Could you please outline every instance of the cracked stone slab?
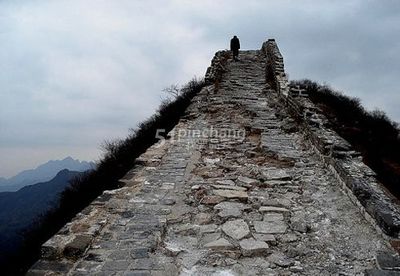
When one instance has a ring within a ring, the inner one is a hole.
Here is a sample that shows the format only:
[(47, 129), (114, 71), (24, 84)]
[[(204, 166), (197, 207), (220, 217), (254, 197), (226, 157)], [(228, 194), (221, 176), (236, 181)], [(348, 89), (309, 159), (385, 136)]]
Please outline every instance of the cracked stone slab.
[(218, 214), (219, 217), (226, 218), (237, 217), (241, 217), (242, 215), (242, 211), (240, 209), (236, 208), (231, 208), (233, 209), (222, 209)]
[(82, 254), (89, 245), (93, 238), (93, 237), (86, 235), (77, 235), (74, 239), (74, 240), (67, 244), (64, 249), (64, 255), (68, 256), (69, 257), (76, 257)]
[(282, 180), (280, 181), (287, 180), (291, 180), (292, 178), (291, 176), (286, 170), (282, 169), (267, 169), (261, 172), (266, 181), (273, 180)]
[(249, 206), (242, 203), (237, 202), (233, 202), (225, 201), (214, 206), (214, 210), (219, 210), (218, 216), (224, 218), (237, 217), (241, 217), (242, 215), (242, 211), (250, 208)]
[(212, 220), (212, 215), (208, 213), (199, 213), (195, 215), (194, 221), (195, 223), (200, 225), (209, 224)]
[(174, 257), (178, 255), (180, 253), (184, 251), (184, 249), (180, 247), (181, 246), (177, 243), (171, 241), (169, 242), (165, 242), (164, 247), (166, 252), (168, 256)]
[(287, 226), (285, 222), (281, 221), (267, 222), (269, 221), (254, 221), (254, 226), (255, 230), (257, 233), (268, 234), (282, 234), (286, 232), (287, 230)]
[(245, 237), (250, 234), (250, 231), (249, 227), (246, 222), (242, 219), (236, 219), (238, 220), (228, 221), (223, 224), (221, 228), (224, 233), (234, 239), (239, 240)]
[(221, 233), (219, 232), (214, 232), (212, 233), (207, 233), (202, 236), (200, 240), (203, 245), (210, 243), (211, 243), (220, 239), (221, 237)]
[(268, 244), (263, 241), (252, 239), (254, 238), (250, 238), (248, 239), (244, 239), (239, 242), (243, 256), (250, 256), (262, 254), (267, 252), (269, 248)]
[(230, 190), (213, 190), (213, 193), (218, 196), (231, 199), (235, 198), (239, 199), (246, 200), (248, 199), (248, 195), (247, 192), (242, 191)]
[(205, 249), (206, 248), (217, 250), (229, 250), (234, 249), (234, 245), (233, 245), (227, 240), (223, 238), (221, 238), (215, 241), (210, 242), (204, 245)]
[(217, 225), (213, 224), (208, 224), (204, 225), (201, 225), (198, 227), (199, 231), (200, 236), (201, 235), (207, 233), (212, 233), (217, 231), (218, 227)]
[(290, 233), (286, 233), (288, 234), (281, 235), (279, 238), (280, 241), (285, 243), (289, 243), (294, 242), (300, 239), (299, 238), (296, 234)]
[(257, 240), (263, 241), (271, 244), (275, 244), (276, 243), (276, 239), (274, 235), (272, 234), (268, 234), (252, 233), (253, 237)]
[(271, 262), (281, 267), (288, 267), (294, 264), (294, 260), (288, 257), (282, 253), (280, 252), (275, 252), (277, 253), (272, 253), (267, 259)]
[(298, 220), (294, 220), (296, 221), (291, 221), (291, 222), (290, 226), (292, 230), (302, 233), (306, 233), (308, 229), (308, 226), (306, 222), (304, 221)]
[(222, 185), (231, 186), (235, 186), (235, 182), (232, 180), (229, 179), (225, 180), (217, 180), (216, 183)]
[(266, 212), (268, 213), (265, 213), (263, 217), (263, 221), (272, 222), (276, 222), (283, 221), (284, 219), (284, 217), (282, 213)]
[(259, 181), (255, 179), (249, 178), (250, 177), (239, 176), (237, 179), (238, 184), (241, 184), (247, 186), (245, 187), (250, 187), (259, 183)]

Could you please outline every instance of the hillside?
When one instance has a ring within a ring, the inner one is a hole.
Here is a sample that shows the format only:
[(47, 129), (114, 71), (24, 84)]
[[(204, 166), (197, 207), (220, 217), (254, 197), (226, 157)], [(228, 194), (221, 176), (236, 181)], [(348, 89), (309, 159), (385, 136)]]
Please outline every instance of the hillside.
[(131, 167), (135, 165), (136, 159), (151, 146), (161, 137), (166, 137), (168, 133), (184, 115), (186, 109), (195, 95), (203, 88), (206, 82), (194, 78), (185, 85), (181, 87), (179, 95), (175, 99), (163, 101), (157, 112), (138, 127), (124, 140), (118, 140), (105, 143), (105, 155), (99, 162), (95, 169), (87, 172), (74, 179), (69, 187), (62, 192), (58, 203), (58, 207), (52, 210), (36, 221), (34, 230), (25, 232), (26, 241), (25, 246), (2, 267), (2, 271), (11, 275), (22, 274), (40, 257), (41, 251), (41, 245), (53, 235), (72, 218), (105, 190), (111, 190), (121, 187), (122, 183), (119, 179), (129, 171)]
[(34, 169), (25, 170), (12, 177), (8, 179), (0, 178), (0, 192), (9, 191), (16, 191), (25, 186), (34, 184), (36, 183), (48, 181), (55, 177), (57, 173), (62, 170), (67, 169), (73, 171), (78, 171), (80, 172), (96, 168), (94, 162), (80, 161), (71, 157), (67, 157), (61, 160), (51, 160), (45, 163), (40, 165)]
[(49, 181), (27, 186), (15, 192), (0, 192), (0, 263), (6, 260), (11, 255), (17, 253), (26, 232), (40, 220), (40, 216), (45, 214), (49, 210), (57, 206), (62, 191), (69, 186), (69, 181), (74, 177), (78, 176), (81, 172), (70, 171), (65, 169), (59, 172), (54, 178)]

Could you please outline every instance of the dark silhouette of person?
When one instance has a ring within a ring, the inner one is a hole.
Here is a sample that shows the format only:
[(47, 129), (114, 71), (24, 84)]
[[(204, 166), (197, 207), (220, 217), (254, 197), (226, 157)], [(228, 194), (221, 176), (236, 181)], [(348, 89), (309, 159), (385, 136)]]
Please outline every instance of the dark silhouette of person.
[(240, 42), (236, 35), (231, 39), (230, 44), (230, 49), (232, 52), (234, 61), (238, 61), (238, 58), (240, 46)]

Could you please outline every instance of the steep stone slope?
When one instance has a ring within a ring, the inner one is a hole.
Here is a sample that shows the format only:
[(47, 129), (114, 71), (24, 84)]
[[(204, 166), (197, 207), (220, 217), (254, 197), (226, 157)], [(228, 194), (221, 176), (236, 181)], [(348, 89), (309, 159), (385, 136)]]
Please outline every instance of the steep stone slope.
[(219, 73), (223, 72), (222, 77), (202, 90), (194, 99), (186, 115), (170, 133), (170, 138), (153, 146), (139, 158), (136, 165), (122, 180), (127, 185), (119, 190), (107, 191), (43, 246), (43, 258), (27, 273), (33, 275), (46, 273), (76, 275), (363, 275), (364, 271), (375, 267), (375, 258), (380, 251), (388, 252), (385, 256), (389, 259), (392, 250), (380, 232), (366, 220), (357, 207), (341, 189), (341, 185), (333, 173), (322, 163), (302, 131), (287, 112), (277, 92), (265, 82), (266, 57), (262, 51), (241, 51), (239, 63), (226, 60), (226, 53), (219, 53)]

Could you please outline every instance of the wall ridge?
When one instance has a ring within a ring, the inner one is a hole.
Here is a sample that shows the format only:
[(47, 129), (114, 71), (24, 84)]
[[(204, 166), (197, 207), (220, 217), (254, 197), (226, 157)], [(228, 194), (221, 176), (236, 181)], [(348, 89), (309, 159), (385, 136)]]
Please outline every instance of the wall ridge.
[[(361, 215), (358, 208), (340, 191), (337, 179), (342, 179), (344, 174), (326, 168), (327, 159), (349, 157), (356, 160), (357, 156), (341, 138), (330, 132), (329, 142), (318, 131), (314, 136), (301, 129), (287, 110), (308, 121), (309, 127), (325, 123), (302, 93), (289, 88), (282, 57), (274, 39), (264, 43), (261, 50), (240, 51), (238, 62), (233, 61), (230, 51), (217, 51), (206, 74), (207, 85), (193, 99), (184, 116), (168, 135), (166, 139), (151, 147), (136, 160), (136, 165), (120, 180), (127, 185), (119, 189), (105, 192), (56, 235), (43, 245), (43, 257), (29, 270), (28, 275), (267, 275), (333, 275), (338, 274), (361, 275), (367, 269), (376, 271), (375, 256), (387, 259), (393, 257), (393, 249)], [(363, 167), (350, 167), (351, 175), (372, 176), (372, 172)], [(314, 149), (310, 149), (309, 140), (316, 139)], [(294, 107), (282, 108), (283, 103)], [(300, 97), (305, 99), (300, 106)]]
[(359, 152), (355, 151), (349, 143), (333, 130), (329, 128), (329, 122), (320, 109), (313, 104), (304, 90), (297, 86), (289, 87), (284, 68), (283, 59), (275, 40), (269, 40), (263, 44), (262, 50), (271, 61), (266, 68), (266, 76), (275, 86), (282, 100), (293, 116), (294, 116), (300, 121), (314, 148), (324, 162), (335, 174), (338, 179), (343, 185), (350, 197), (361, 209), (369, 221), (375, 223), (387, 235), (392, 238), (399, 238), (400, 230), (400, 206), (388, 195), (375, 178), (375, 173), (368, 166), (363, 163)]

